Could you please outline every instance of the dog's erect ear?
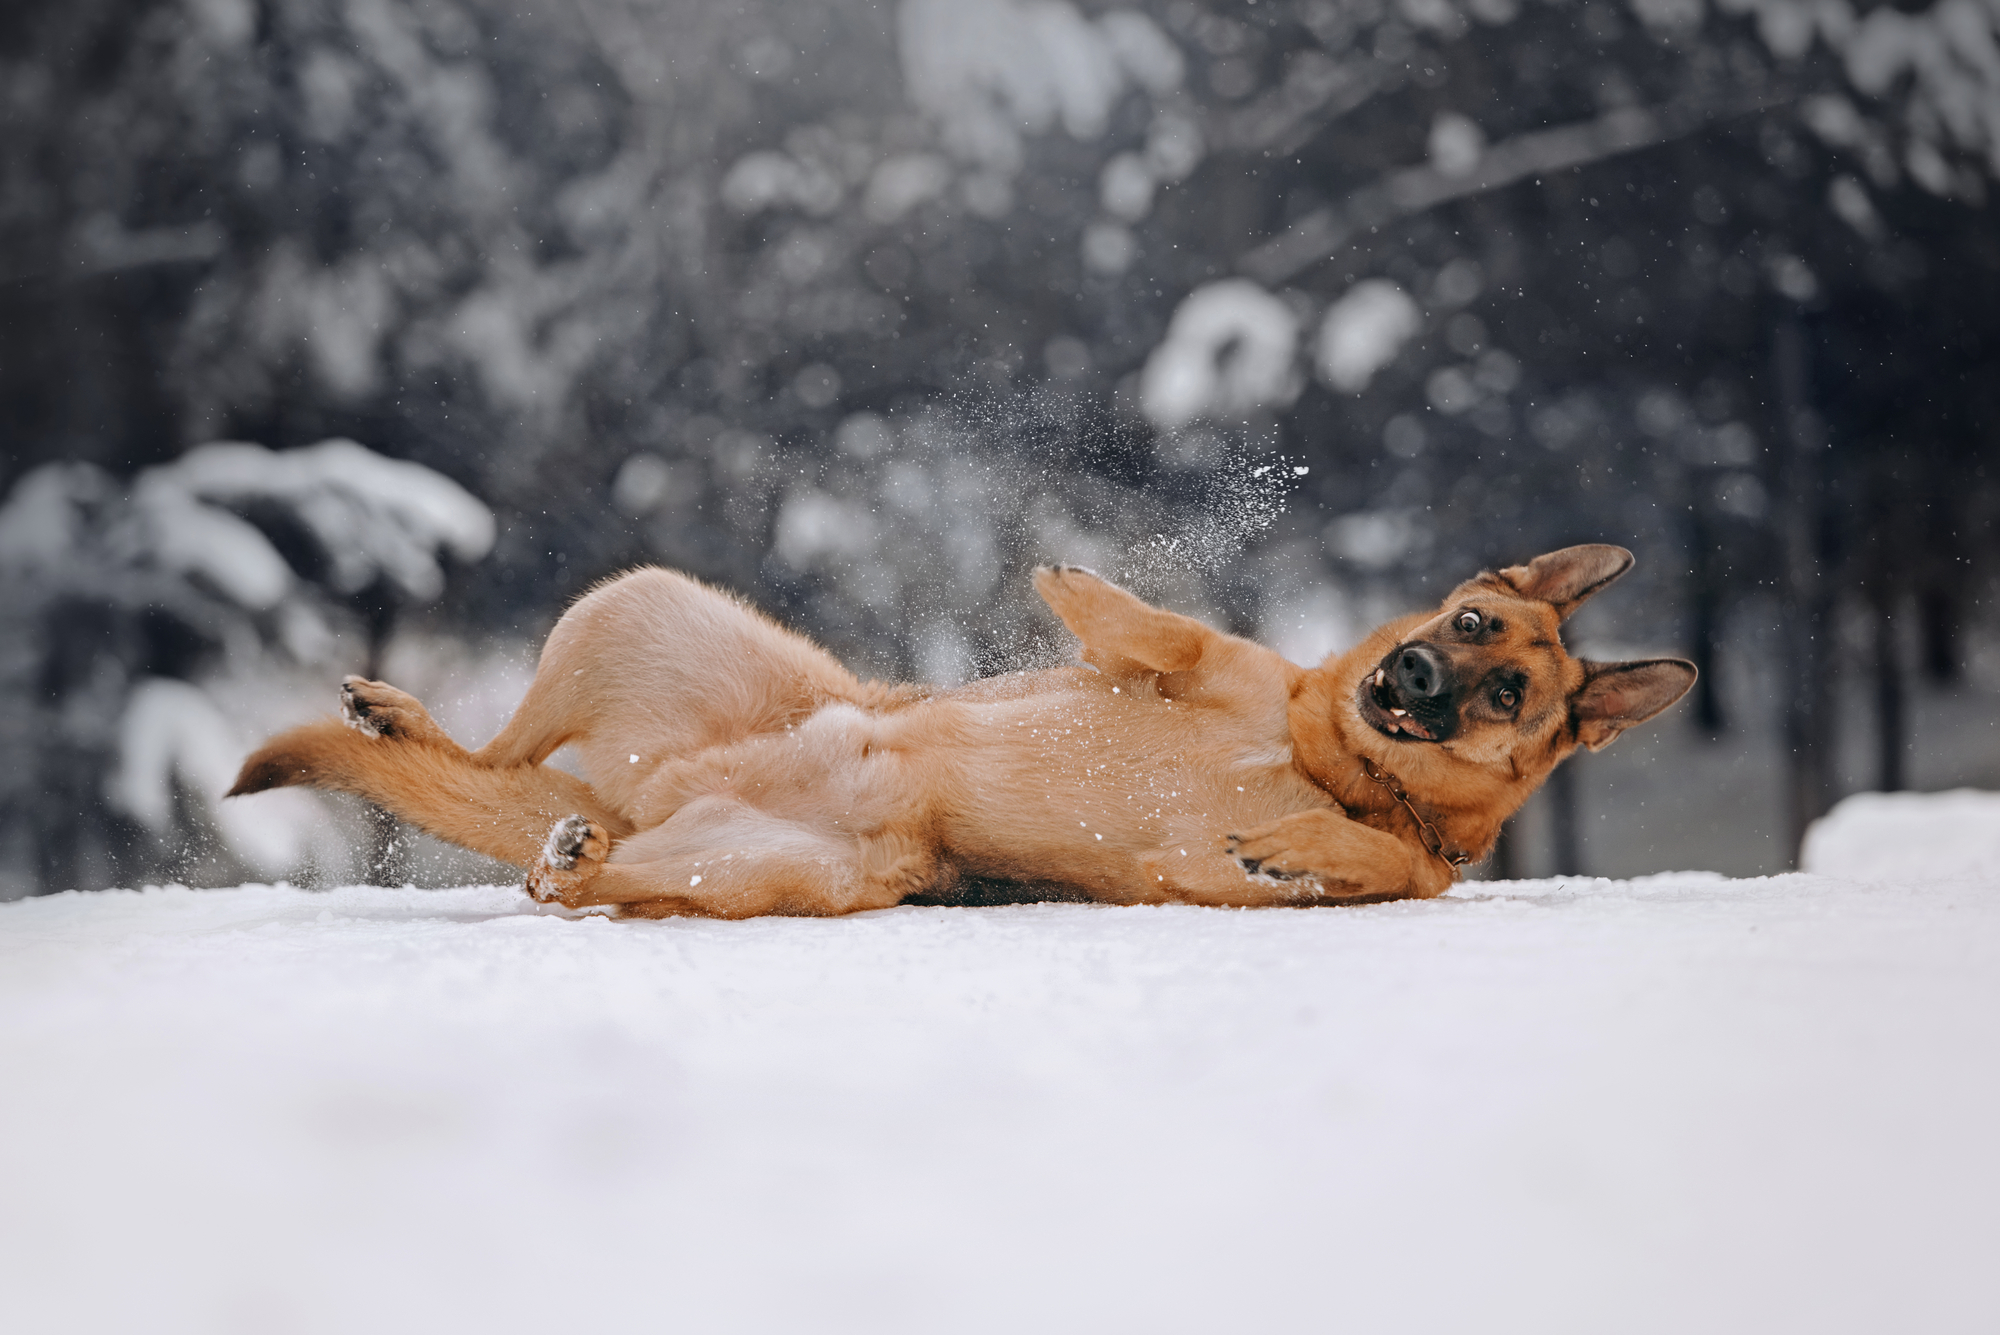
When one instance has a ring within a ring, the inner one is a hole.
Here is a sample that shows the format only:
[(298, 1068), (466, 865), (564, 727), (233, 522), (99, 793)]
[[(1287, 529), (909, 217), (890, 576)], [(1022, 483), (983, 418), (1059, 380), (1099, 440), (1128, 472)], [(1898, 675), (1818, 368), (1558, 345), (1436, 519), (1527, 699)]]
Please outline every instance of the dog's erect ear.
[(1561, 618), (1567, 618), (1579, 605), (1627, 571), (1635, 559), (1629, 550), (1614, 545), (1586, 544), (1563, 549), (1537, 557), (1525, 566), (1512, 566), (1497, 572), (1522, 596), (1550, 603)]
[(1680, 699), (1692, 687), (1698, 673), (1694, 664), (1678, 658), (1614, 663), (1583, 661), (1587, 679), (1571, 701), (1579, 742), (1593, 752), (1605, 748), (1626, 728), (1648, 720)]

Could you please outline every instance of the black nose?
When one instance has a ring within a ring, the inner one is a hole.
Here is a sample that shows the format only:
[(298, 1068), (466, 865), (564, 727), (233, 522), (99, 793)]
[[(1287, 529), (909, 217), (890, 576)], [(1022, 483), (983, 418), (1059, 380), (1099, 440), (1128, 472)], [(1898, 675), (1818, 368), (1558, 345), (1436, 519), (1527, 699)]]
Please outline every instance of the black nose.
[(1427, 699), (1443, 694), (1447, 686), (1447, 666), (1443, 658), (1436, 650), (1421, 644), (1412, 644), (1398, 651), (1394, 672), (1395, 684), (1406, 699)]

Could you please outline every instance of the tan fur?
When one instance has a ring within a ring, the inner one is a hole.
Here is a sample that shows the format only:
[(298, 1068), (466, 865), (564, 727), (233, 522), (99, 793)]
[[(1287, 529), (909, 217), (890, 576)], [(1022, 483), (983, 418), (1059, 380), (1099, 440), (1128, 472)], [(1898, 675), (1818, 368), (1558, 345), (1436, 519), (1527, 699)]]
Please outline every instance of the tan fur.
[[(1304, 670), (1260, 646), (1157, 608), (1075, 567), (1037, 570), (1036, 589), (1082, 642), (1085, 666), (1003, 676), (938, 693), (860, 682), (822, 649), (719, 592), (665, 569), (636, 570), (586, 594), (552, 631), (527, 698), (497, 738), (470, 753), (449, 739), (409, 695), (355, 678), (342, 691), (347, 724), (328, 719), (276, 737), (246, 762), (234, 793), (298, 783), (359, 793), (434, 834), (528, 869), (531, 893), (573, 906), (616, 905), (625, 916), (835, 914), (893, 905), (911, 894), (948, 892), (961, 875), (1034, 883), (1105, 902), (1262, 906), (1437, 896), (1456, 873), (1424, 846), (1416, 820), (1362, 770), (1364, 756), (1393, 773), (1451, 848), (1483, 856), (1504, 821), (1576, 744), (1599, 745), (1676, 699), (1693, 677), (1687, 664), (1592, 665), (1570, 658), (1559, 643), (1559, 619), (1631, 562), (1621, 548), (1575, 548), (1462, 584), (1437, 612), (1392, 621), (1351, 651)], [(1448, 741), (1389, 737), (1365, 718), (1356, 694), (1390, 651), (1422, 640), (1470, 680), (1518, 673), (1526, 697), (1509, 717), (1467, 702)], [(1473, 604), (1506, 631), (1456, 642), (1451, 619)], [(580, 751), (589, 784), (541, 763), (565, 743)]]

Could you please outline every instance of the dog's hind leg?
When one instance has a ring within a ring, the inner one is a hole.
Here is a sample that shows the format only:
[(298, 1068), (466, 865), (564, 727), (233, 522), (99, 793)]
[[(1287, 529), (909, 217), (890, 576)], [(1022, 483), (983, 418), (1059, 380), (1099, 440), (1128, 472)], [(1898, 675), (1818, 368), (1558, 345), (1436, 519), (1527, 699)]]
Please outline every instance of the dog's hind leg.
[(1151, 686), (1168, 699), (1279, 709), (1300, 671), (1263, 646), (1215, 630), (1190, 617), (1152, 606), (1127, 591), (1077, 567), (1043, 567), (1033, 574), (1036, 590), (1083, 644), (1083, 658), (1106, 676)]
[(827, 700), (865, 701), (868, 690), (822, 648), (776, 624), (736, 599), (675, 572), (651, 568), (631, 572), (595, 589), (570, 608), (547, 638), (533, 684), (515, 715), (495, 738), (473, 754), (474, 763), (492, 767), (538, 764), (565, 743), (576, 745), (593, 784), (607, 801), (625, 810), (656, 764), (793, 723)]
[(890, 832), (864, 837), (831, 834), (764, 813), (733, 798), (718, 795), (690, 803), (665, 824), (614, 844), (593, 823), (575, 815), (557, 823), (548, 834), (544, 855), (529, 873), (527, 888), (535, 899), (578, 907), (616, 905), (623, 917), (697, 916), (734, 919), (765, 915), (830, 916), (893, 906), (910, 894), (934, 889), (956, 878), (926, 843)]
[(497, 770), (476, 765), (412, 697), (386, 684), (350, 677), (341, 690), (341, 720), (323, 719), (273, 737), (245, 761), (229, 796), (244, 795), (286, 786), (304, 786), (356, 793), (440, 838), (525, 868), (540, 858), (550, 823), (566, 813), (585, 812), (614, 837), (631, 832), (627, 817), (606, 805), (582, 779), (551, 767), (523, 766)]
[(1209, 642), (1221, 638), (1218, 632), (1189, 617), (1154, 607), (1123, 589), (1078, 566), (1038, 567), (1032, 579), (1038, 593), (1083, 645), (1085, 660), (1115, 676), (1138, 672), (1175, 673), (1195, 668)]

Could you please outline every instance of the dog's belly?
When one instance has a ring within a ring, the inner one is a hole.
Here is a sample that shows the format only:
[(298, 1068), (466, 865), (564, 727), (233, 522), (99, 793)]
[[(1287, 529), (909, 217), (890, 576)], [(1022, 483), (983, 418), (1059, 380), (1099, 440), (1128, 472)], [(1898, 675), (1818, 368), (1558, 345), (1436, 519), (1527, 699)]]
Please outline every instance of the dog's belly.
[(924, 787), (917, 773), (919, 752), (909, 736), (910, 711), (882, 716), (844, 703), (824, 706), (793, 727), (708, 750), (658, 768), (641, 791), (639, 824), (658, 824), (699, 799), (733, 798), (771, 817), (819, 830), (865, 838), (891, 825), (908, 826), (923, 819)]
[[(1088, 671), (1060, 670), (974, 686), (948, 697), (881, 714), (841, 703), (824, 707), (792, 728), (712, 750), (660, 770), (645, 789), (646, 823), (685, 824), (695, 806), (712, 813), (714, 799), (734, 800), (816, 837), (905, 840), (933, 847), (966, 875), (1071, 885), (1096, 898), (1130, 902), (1156, 897), (1164, 880), (1147, 862), (1164, 854), (1174, 867), (1223, 858), (1223, 837), (1329, 801), (1294, 766), (1282, 712), (1259, 718), (1140, 696)], [(624, 857), (651, 857), (653, 840), (641, 834)]]
[(1165, 851), (1170, 860), (1221, 857), (1223, 836), (1328, 803), (1326, 796), (1295, 769), (1282, 712), (1264, 719), (1133, 695), (1095, 674), (1048, 674), (1047, 688), (1001, 699), (960, 701), (937, 824), (948, 854), (968, 874), (1074, 885), (1099, 898), (1146, 899), (1161, 877), (1147, 863)]

